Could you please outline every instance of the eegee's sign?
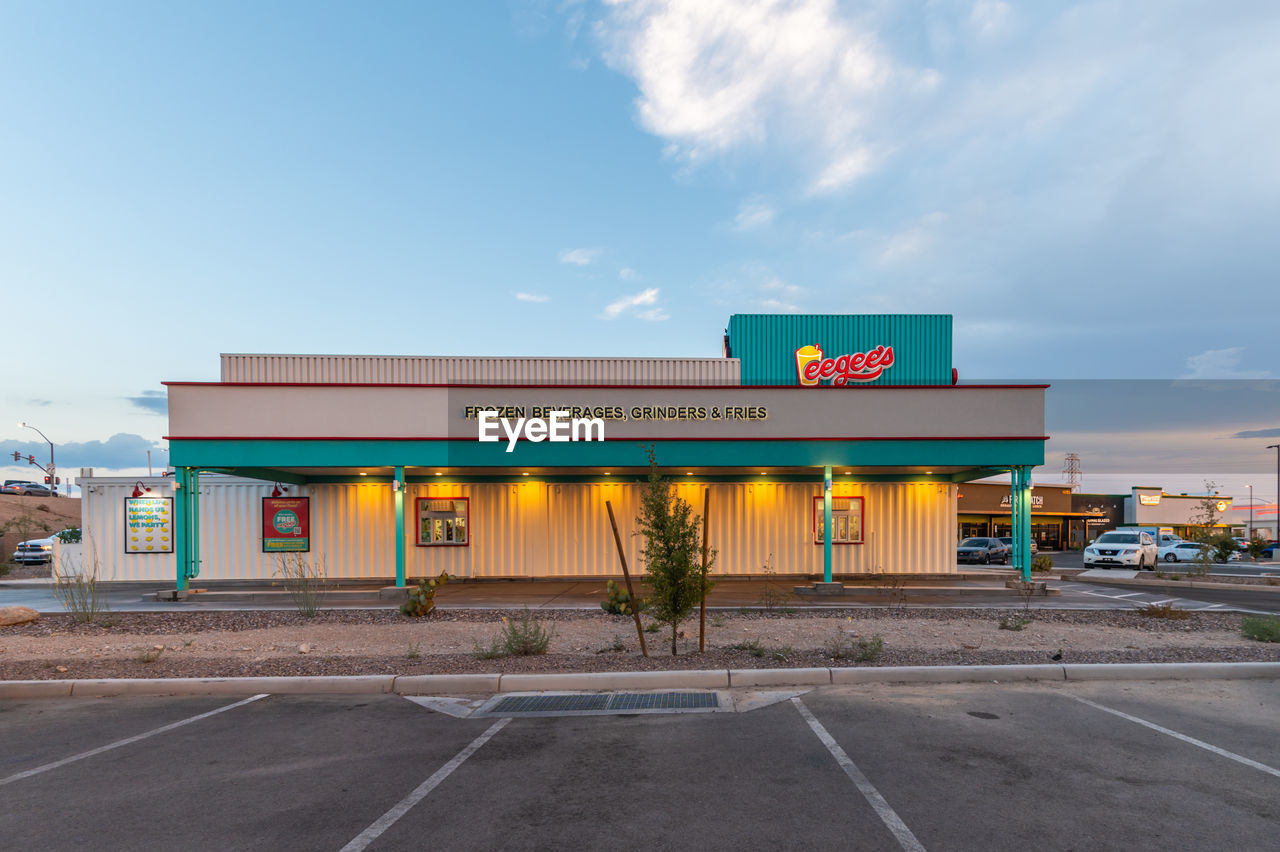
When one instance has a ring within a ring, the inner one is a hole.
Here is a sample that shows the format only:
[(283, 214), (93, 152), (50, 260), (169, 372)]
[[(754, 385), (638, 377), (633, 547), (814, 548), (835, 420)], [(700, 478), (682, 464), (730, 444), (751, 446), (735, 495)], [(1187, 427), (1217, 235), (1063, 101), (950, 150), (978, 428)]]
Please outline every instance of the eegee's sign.
[(805, 345), (795, 351), (796, 365), (799, 381), (802, 386), (817, 386), (823, 380), (830, 380), (833, 386), (845, 386), (848, 382), (863, 383), (874, 381), (895, 362), (892, 346), (877, 346), (867, 351), (840, 355), (833, 358), (824, 357), (823, 349), (816, 345)]
[(522, 439), (534, 442), (550, 441), (555, 442), (604, 441), (604, 420), (599, 418), (571, 418), (568, 411), (552, 411), (548, 419), (536, 417), (501, 418), (497, 410), (481, 410), (477, 415), (479, 442), (499, 442), (504, 436), (508, 443), (505, 452), (512, 452), (517, 442)]

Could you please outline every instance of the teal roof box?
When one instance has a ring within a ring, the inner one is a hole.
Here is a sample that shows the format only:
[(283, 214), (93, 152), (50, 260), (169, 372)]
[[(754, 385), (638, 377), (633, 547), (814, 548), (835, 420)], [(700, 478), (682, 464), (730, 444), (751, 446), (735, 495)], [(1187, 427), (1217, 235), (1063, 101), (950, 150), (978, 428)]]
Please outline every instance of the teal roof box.
[(841, 314), (735, 314), (730, 317), (725, 339), (726, 356), (740, 359), (742, 385), (952, 385), (952, 316), (935, 314), (885, 315)]

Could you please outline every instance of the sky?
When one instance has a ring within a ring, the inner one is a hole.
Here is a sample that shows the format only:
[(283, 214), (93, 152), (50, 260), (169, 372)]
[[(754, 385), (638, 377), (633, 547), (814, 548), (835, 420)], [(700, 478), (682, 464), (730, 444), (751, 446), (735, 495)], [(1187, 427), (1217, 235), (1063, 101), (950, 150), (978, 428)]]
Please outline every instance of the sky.
[[(48, 457), (29, 421), (57, 443), (59, 467), (146, 472), (146, 450), (164, 464), (165, 380), (217, 380), (220, 352), (606, 356), (717, 356), (728, 315), (740, 312), (929, 312), (955, 316), (955, 362), (963, 379), (1081, 381), (1128, 379), (1255, 382), (1258, 400), (1198, 433), (1237, 443), (1207, 471), (1266, 481), (1280, 430), (1280, 289), (1274, 280), (1280, 201), (1279, 7), (1274, 2), (1003, 2), (999, 0), (519, 2), (502, 3), (0, 2), (0, 283), (10, 330), (27, 336), (0, 359), (0, 450)], [(1093, 470), (1115, 470), (1089, 440), (1125, 430), (1111, 417), (1058, 430), (1093, 454)], [(1154, 400), (1150, 415), (1185, 433), (1180, 400)], [(1051, 445), (1044, 476), (1055, 478), (1065, 446)], [(29, 478), (35, 468), (8, 466), (4, 478)]]

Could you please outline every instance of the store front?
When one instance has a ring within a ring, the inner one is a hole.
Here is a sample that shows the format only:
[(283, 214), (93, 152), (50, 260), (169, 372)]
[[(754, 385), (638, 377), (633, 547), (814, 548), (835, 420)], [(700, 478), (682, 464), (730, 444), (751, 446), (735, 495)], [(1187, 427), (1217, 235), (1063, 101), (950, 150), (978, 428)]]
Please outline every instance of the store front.
[[(1008, 537), (1013, 535), (1012, 493), (1009, 484), (972, 482), (961, 485), (958, 500), (957, 527), (959, 537), (981, 536)], [(1057, 551), (1068, 547), (1072, 522), (1080, 518), (1080, 514), (1072, 507), (1072, 490), (1058, 485), (1035, 485), (1031, 490), (1030, 532), (1039, 550)]]
[[(271, 355), (224, 355), (222, 382), (168, 382), (172, 479), (141, 483), (86, 479), (86, 538), (119, 555), (112, 561), (117, 579), (176, 577), (180, 589), (190, 580), (270, 578), (287, 551), (308, 553), (330, 577), (406, 580), (445, 571), (462, 578), (615, 576), (620, 570), (605, 508), (612, 506), (632, 565), (640, 546), (632, 533), (650, 457), (699, 514), (706, 503), (717, 574), (776, 573), (827, 578), (872, 573), (953, 573), (959, 486), (974, 479), (1012, 471), (1019, 484), (1012, 497), (1029, 525), (1029, 470), (1044, 461), (1043, 385), (954, 385), (950, 316), (733, 316), (725, 335), (725, 357), (708, 359), (518, 359)], [(141, 529), (123, 516), (147, 497), (155, 518), (170, 510), (169, 551), (126, 552), (120, 546)]]

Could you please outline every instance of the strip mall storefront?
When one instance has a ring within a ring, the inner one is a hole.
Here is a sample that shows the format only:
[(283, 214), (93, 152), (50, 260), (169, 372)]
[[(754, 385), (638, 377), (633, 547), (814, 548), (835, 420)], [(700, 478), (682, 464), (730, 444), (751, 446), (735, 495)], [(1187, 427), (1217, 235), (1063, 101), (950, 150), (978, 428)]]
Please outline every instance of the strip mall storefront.
[[(1001, 473), (1013, 473), (1011, 518), (1026, 540), (1030, 535), (1030, 469), (1044, 462), (1044, 385), (955, 385), (949, 315), (734, 315), (725, 331), (725, 357), (705, 359), (522, 359), (272, 355), (224, 355), (221, 382), (168, 382), (172, 476), (143, 481), (83, 478), (86, 546), (100, 558), (107, 579), (214, 579), (271, 578), (288, 551), (305, 552), (329, 577), (407, 580), (444, 571), (463, 578), (615, 576), (620, 570), (605, 505), (612, 505), (631, 564), (637, 564), (639, 543), (633, 533), (651, 449), (661, 470), (698, 513), (709, 499), (709, 527), (718, 575), (783, 574), (829, 577), (873, 573), (953, 573), (960, 484)], [(558, 412), (600, 423), (603, 441), (585, 429), (576, 440), (551, 440), (530, 420)], [(507, 420), (496, 440), (480, 440), (493, 417)]]
[[(966, 483), (959, 488), (957, 526), (959, 537), (980, 536), (1008, 537), (1013, 535), (1011, 490), (1009, 485), (996, 483)], [(1073, 527), (1082, 527), (1087, 514), (1074, 509), (1071, 488), (1051, 485), (1039, 485), (1032, 488), (1030, 518), (1031, 536), (1040, 550), (1065, 550), (1071, 540)]]

